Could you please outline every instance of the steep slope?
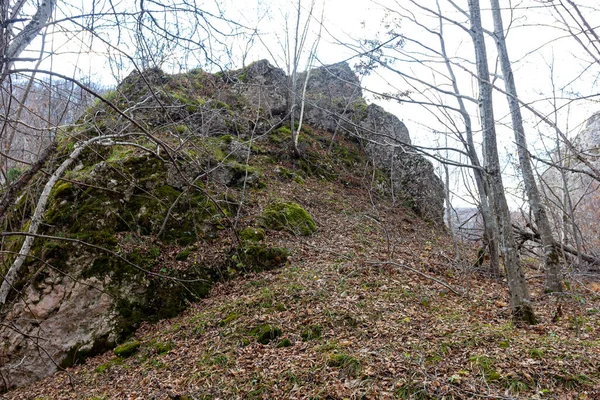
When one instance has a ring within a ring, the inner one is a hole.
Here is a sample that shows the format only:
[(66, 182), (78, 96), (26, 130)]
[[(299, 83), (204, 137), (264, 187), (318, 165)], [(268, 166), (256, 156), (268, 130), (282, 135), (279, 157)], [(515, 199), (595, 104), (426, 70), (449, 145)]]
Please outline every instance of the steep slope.
[[(374, 106), (367, 106), (356, 85), (358, 81), (348, 65), (340, 64), (315, 71), (307, 95), (306, 122), (300, 133), (301, 159), (290, 157), (290, 128), (286, 126), (286, 76), (263, 60), (239, 71), (213, 75), (197, 70), (171, 77), (156, 69), (132, 74), (58, 138), (58, 150), (44, 174), (38, 173), (5, 222), (5, 231), (28, 231), (39, 194), (58, 164), (76, 160), (53, 186), (31, 249), (3, 311), (0, 335), (5, 351), (0, 355), (1, 386), (9, 388), (26, 384), (121, 344), (144, 322), (173, 317), (194, 302), (206, 296), (214, 283), (252, 272), (271, 270), (294, 261), (293, 243), (296, 236), (310, 235), (327, 220), (311, 220), (310, 205), (278, 185), (282, 180), (303, 189), (307, 180), (337, 183), (339, 187), (366, 189), (374, 207), (393, 190), (400, 207), (407, 206), (423, 217), (441, 225), (443, 200), (441, 184), (428, 161), (401, 148), (409, 139), (405, 126), (395, 117)], [(6, 241), (3, 274), (13, 264), (24, 240), (20, 234)], [(379, 133), (387, 138), (380, 153), (373, 137)], [(293, 235), (284, 242), (278, 240), (280, 230)], [(259, 201), (270, 192), (269, 202)]]
[[(279, 198), (291, 199), (305, 206), (318, 224), (318, 231), (311, 237), (298, 237), (284, 231), (269, 233), (275, 245), (289, 247), (292, 257), (284, 268), (258, 273), (213, 286), (210, 296), (193, 305), (179, 317), (142, 326), (126, 345), (30, 386), (5, 394), (6, 399), (135, 399), (400, 399), (479, 398), (596, 399), (600, 374), (598, 295), (572, 281), (573, 297), (550, 298), (535, 290), (533, 296), (542, 325), (522, 327), (511, 325), (505, 283), (484, 279), (453, 263), (452, 246), (444, 232), (383, 200), (371, 203), (368, 188), (306, 177), (303, 186), (284, 178), (274, 168), (264, 176), (271, 190), (255, 194), (256, 209), (243, 218), (251, 221), (264, 206)], [(534, 287), (541, 288), (543, 278), (529, 274)]]
[[(119, 144), (91, 147), (53, 190), (41, 233), (64, 238), (39, 238), (9, 315), (4, 318), (3, 385), (24, 384), (58, 369), (55, 375), (3, 395), (8, 399), (114, 398), (199, 399), (305, 398), (309, 399), (382, 398), (599, 398), (600, 286), (569, 280), (570, 293), (557, 299), (540, 292), (542, 278), (533, 266), (527, 269), (540, 326), (519, 328), (511, 323), (505, 282), (485, 279), (472, 272), (473, 258), (458, 262), (439, 219), (439, 189), (430, 164), (397, 146), (409, 140), (405, 126), (396, 118), (361, 100), (348, 67), (340, 64), (313, 73), (321, 84), (309, 87), (306, 126), (301, 132), (300, 143), (304, 159), (290, 157), (290, 129), (280, 123), (285, 117), (285, 74), (262, 61), (240, 71), (214, 76), (197, 71), (172, 77), (155, 70), (130, 76), (109, 98), (125, 116), (99, 103), (62, 139), (56, 162), (60, 162), (83, 138), (119, 133)], [(389, 164), (418, 166), (391, 175), (405, 177), (392, 183), (388, 170), (376, 167)], [(18, 204), (23, 216), (31, 215), (31, 199), (25, 195)], [(394, 188), (404, 202), (393, 204), (389, 190)], [(23, 223), (15, 214), (7, 223)], [(133, 116), (140, 126), (134, 126), (127, 116)]]

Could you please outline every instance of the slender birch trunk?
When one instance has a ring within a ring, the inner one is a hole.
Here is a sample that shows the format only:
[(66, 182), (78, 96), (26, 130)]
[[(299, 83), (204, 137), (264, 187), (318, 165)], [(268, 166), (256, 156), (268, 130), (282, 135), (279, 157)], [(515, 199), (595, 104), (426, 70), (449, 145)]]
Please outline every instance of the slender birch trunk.
[(500, 240), (506, 269), (510, 298), (510, 303), (513, 319), (531, 324), (536, 323), (536, 319), (530, 299), (525, 279), (517, 252), (515, 239), (513, 235), (509, 208), (505, 197), (497, 148), (492, 98), (493, 88), (489, 79), (489, 70), (487, 62), (487, 55), (481, 19), (479, 0), (469, 0), (470, 20), (476, 58), (477, 73), (479, 78), (479, 103), (484, 143), (484, 158), (487, 171), (487, 176), (495, 210), (497, 214), (498, 228), (500, 235)]
[(497, 48), (511, 115), (513, 130), (518, 151), (518, 155), (525, 188), (531, 210), (541, 238), (545, 268), (545, 286), (547, 291), (554, 292), (562, 292), (563, 288), (561, 280), (560, 255), (554, 245), (554, 240), (550, 223), (545, 206), (542, 202), (533, 170), (530, 156), (528, 150), (521, 111), (518, 103), (516, 86), (506, 44), (499, 0), (491, 0), (494, 29), (494, 36)]
[(51, 176), (45, 186), (39, 198), (30, 222), (28, 233), (15, 260), (6, 274), (0, 288), (0, 307), (5, 304), (9, 294), (15, 283), (23, 265), (30, 252), (34, 242), (35, 237), (30, 235), (37, 234), (39, 226), (42, 220), (50, 194), (52, 189), (66, 171), (77, 159), (86, 148), (92, 144), (100, 141), (110, 139), (106, 136), (99, 136), (90, 139), (83, 143), (73, 151), (70, 155), (56, 170)]

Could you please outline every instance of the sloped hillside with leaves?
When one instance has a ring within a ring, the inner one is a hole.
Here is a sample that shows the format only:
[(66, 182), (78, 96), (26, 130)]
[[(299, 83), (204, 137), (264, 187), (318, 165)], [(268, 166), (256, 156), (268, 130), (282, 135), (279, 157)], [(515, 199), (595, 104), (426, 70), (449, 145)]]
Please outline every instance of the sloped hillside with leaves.
[[(57, 152), (47, 168), (62, 164), (78, 151), (80, 155), (53, 186), (29, 257), (11, 295), (12, 307), (3, 316), (2, 387), (23, 386), (3, 395), (6, 399), (113, 399), (390, 398), (598, 398), (600, 329), (598, 284), (569, 277), (567, 294), (556, 297), (541, 293), (542, 278), (534, 260), (524, 259), (540, 324), (530, 327), (512, 325), (505, 281), (488, 279), (473, 267), (475, 257), (467, 246), (455, 248), (443, 226), (418, 215), (428, 197), (414, 201), (417, 183), (408, 194), (391, 196), (389, 173), (380, 168), (363, 140), (311, 125), (301, 126), (299, 139), (300, 159), (291, 155), (291, 132), (281, 96), (269, 99), (277, 104), (269, 109), (255, 106), (238, 86), (248, 80), (250, 89), (258, 90), (253, 79), (268, 76), (269, 64), (257, 63), (260, 76), (240, 71), (224, 76), (197, 71), (169, 77), (158, 70), (134, 73), (59, 138)], [(7, 232), (26, 231), (48, 174), (38, 173), (5, 221)], [(22, 233), (7, 237), (4, 269), (10, 266), (23, 241)], [(353, 119), (373, 113), (360, 97)], [(406, 136), (408, 131), (396, 117), (393, 132)], [(433, 167), (423, 160), (420, 178), (426, 180)]]
[[(264, 60), (242, 70), (213, 75), (197, 69), (185, 74), (168, 75), (157, 69), (134, 72), (114, 90), (105, 94), (74, 124), (58, 132), (54, 153), (16, 199), (15, 208), (3, 219), (3, 255), (0, 273), (5, 277), (0, 288), (3, 321), (0, 336), (5, 351), (0, 360), (0, 390), (22, 386), (111, 349), (128, 339), (142, 323), (176, 316), (192, 303), (206, 296), (213, 284), (249, 273), (275, 269), (285, 265), (291, 254), (289, 245), (275, 242), (273, 232), (285, 232), (300, 237), (313, 235), (318, 225), (302, 203), (278, 190), (277, 183), (285, 180), (301, 187), (310, 179), (338, 183), (349, 188), (371, 188), (373, 201), (387, 196), (391, 186), (388, 173), (375, 166), (362, 139), (317, 127), (321, 117), (333, 122), (337, 108), (351, 108), (353, 117), (343, 124), (365, 123), (365, 129), (373, 129), (366, 104), (358, 88), (340, 80), (336, 73), (357, 80), (347, 63), (315, 75), (328, 80), (316, 113), (310, 114), (314, 125), (289, 127), (285, 101), (285, 74)], [(420, 169), (411, 170), (420, 180), (430, 176), (433, 189), (416, 199), (417, 192), (395, 190), (396, 197), (417, 210), (431, 209), (438, 219), (442, 209), (423, 200), (441, 188), (431, 165), (423, 159)], [(298, 149), (302, 157), (291, 157), (292, 129), (299, 131)], [(264, 204), (256, 200), (265, 193), (277, 194)], [(276, 97), (269, 90), (271, 85), (280, 88)], [(260, 101), (265, 92), (272, 103)]]
[[(277, 163), (262, 175), (268, 191), (250, 191), (247, 201), (254, 206), (240, 221), (241, 226), (255, 219), (266, 205), (284, 199), (303, 205), (316, 221), (317, 231), (309, 237), (286, 231), (266, 231), (274, 245), (288, 248), (291, 255), (283, 268), (255, 273), (215, 285), (208, 297), (194, 304), (180, 316), (153, 324), (145, 324), (121, 346), (28, 387), (5, 394), (6, 399), (148, 399), (265, 399), (269, 398), (344, 399), (531, 398), (548, 399), (597, 398), (600, 379), (600, 329), (598, 285), (570, 281), (570, 291), (562, 297), (548, 297), (537, 290), (533, 295), (541, 323), (533, 327), (516, 326), (511, 323), (505, 282), (486, 279), (468, 267), (468, 263), (456, 264), (449, 238), (441, 228), (422, 221), (409, 211), (400, 209), (349, 178), (330, 181), (304, 175), (290, 164)], [(543, 278), (531, 266), (527, 271), (532, 287), (541, 288)], [(201, 263), (203, 253), (193, 253), (188, 260)], [(222, 230), (223, 251), (229, 248)]]

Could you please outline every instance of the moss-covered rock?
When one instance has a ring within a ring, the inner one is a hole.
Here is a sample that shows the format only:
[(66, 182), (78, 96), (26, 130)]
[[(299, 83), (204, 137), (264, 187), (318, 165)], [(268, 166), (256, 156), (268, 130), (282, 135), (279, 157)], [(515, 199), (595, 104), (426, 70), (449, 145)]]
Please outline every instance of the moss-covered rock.
[(257, 342), (265, 345), (279, 337), (282, 333), (281, 328), (274, 325), (268, 324), (260, 325), (252, 329), (250, 332), (251, 335), (256, 337)]
[(235, 263), (234, 268), (237, 270), (242, 270), (255, 272), (259, 272), (267, 270), (271, 270), (282, 267), (286, 263), (290, 253), (288, 249), (280, 247), (272, 247), (262, 244), (246, 244), (237, 249), (231, 260)]
[(246, 227), (239, 233), (239, 237), (241, 241), (245, 243), (248, 242), (259, 242), (265, 239), (265, 233), (262, 228), (250, 227)]
[(317, 229), (316, 224), (311, 215), (303, 208), (299, 204), (292, 202), (277, 202), (269, 205), (262, 214), (261, 223), (265, 228), (277, 230), (285, 230), (296, 235), (303, 235), (305, 236), (313, 234)]

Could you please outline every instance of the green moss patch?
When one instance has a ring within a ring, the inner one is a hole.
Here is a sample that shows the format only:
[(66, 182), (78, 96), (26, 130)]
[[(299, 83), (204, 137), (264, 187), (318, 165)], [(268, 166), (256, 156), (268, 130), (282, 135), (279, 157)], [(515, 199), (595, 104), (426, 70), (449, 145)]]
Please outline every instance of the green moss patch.
[(136, 353), (140, 347), (142, 343), (139, 341), (130, 341), (132, 342), (127, 342), (119, 346), (114, 349), (114, 354), (118, 356), (118, 357), (125, 358), (129, 357)]
[(251, 335), (256, 337), (257, 342), (265, 345), (272, 341), (281, 336), (282, 332), (281, 328), (268, 324), (260, 325), (252, 329), (250, 332)]
[(333, 367), (340, 368), (342, 373), (347, 376), (352, 377), (356, 377), (361, 372), (362, 368), (361, 364), (359, 360), (353, 357), (343, 353), (337, 354), (332, 354), (327, 361), (327, 366)]
[(317, 325), (314, 325), (307, 327), (301, 332), (301, 336), (303, 340), (303, 341), (307, 341), (311, 340), (320, 339), (322, 335), (322, 327)]
[(291, 341), (287, 338), (284, 338), (278, 343), (276, 347), (279, 348), (291, 347), (293, 345)]
[(307, 236), (313, 234), (317, 229), (316, 224), (311, 215), (303, 208), (299, 204), (292, 202), (277, 202), (269, 205), (262, 214), (261, 223), (265, 228), (277, 230), (285, 230), (296, 235), (302, 235)]
[(290, 254), (289, 249), (278, 247), (271, 247), (260, 244), (254, 244), (250, 245), (245, 245), (238, 249), (232, 257), (232, 261), (235, 263), (234, 268), (238, 270), (257, 272), (279, 268), (285, 265)]
[(241, 241), (246, 242), (259, 242), (265, 239), (265, 233), (262, 228), (250, 227), (246, 227), (239, 233), (239, 237)]

